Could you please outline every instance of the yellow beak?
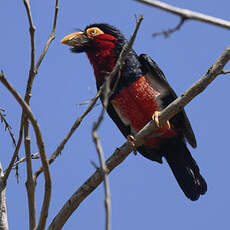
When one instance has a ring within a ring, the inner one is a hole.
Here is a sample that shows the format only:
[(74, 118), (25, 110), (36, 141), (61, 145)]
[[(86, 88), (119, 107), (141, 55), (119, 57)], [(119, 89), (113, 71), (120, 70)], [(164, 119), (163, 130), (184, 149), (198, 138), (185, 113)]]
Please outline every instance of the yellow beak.
[(74, 32), (76, 33), (72, 33), (64, 37), (61, 41), (61, 43), (71, 46), (74, 46), (76, 40), (82, 39), (80, 38), (83, 36), (83, 32)]

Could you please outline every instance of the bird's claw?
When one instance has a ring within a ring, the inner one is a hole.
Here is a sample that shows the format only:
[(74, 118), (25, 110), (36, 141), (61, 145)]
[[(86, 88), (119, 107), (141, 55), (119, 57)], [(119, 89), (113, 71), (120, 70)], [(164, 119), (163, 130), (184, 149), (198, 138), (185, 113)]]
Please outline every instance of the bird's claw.
[[(154, 121), (158, 128), (162, 128), (162, 126), (159, 121), (159, 114), (160, 112), (159, 111), (155, 111), (152, 116), (153, 121)], [(166, 124), (167, 129), (170, 129), (171, 127), (170, 123), (167, 119)]]
[(134, 137), (135, 136), (129, 135), (127, 136), (127, 140), (131, 146), (134, 154), (136, 155), (137, 153), (135, 141), (136, 143), (136, 141)]

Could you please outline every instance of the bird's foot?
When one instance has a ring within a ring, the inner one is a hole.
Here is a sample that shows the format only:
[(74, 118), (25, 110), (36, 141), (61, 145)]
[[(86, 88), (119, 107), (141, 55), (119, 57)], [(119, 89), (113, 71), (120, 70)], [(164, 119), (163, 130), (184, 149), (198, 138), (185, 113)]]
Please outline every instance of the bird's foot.
[[(153, 121), (154, 121), (158, 128), (162, 128), (162, 126), (159, 121), (159, 114), (160, 112), (159, 111), (155, 111), (152, 116)], [(170, 123), (167, 119), (166, 124), (167, 129), (170, 129), (171, 127)]]
[(134, 154), (136, 155), (137, 153), (135, 141), (136, 143), (136, 141), (134, 137), (135, 136), (129, 135), (127, 136), (127, 140), (131, 146)]

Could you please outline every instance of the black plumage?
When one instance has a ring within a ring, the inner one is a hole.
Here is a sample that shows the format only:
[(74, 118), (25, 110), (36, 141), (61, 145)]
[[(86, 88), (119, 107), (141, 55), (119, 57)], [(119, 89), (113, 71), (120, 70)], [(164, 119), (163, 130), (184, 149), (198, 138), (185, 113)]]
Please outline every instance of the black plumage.
[[(162, 157), (165, 157), (179, 185), (187, 197), (192, 200), (196, 200), (207, 191), (207, 185), (203, 177), (201, 176), (199, 168), (190, 153), (186, 145), (186, 141), (194, 148), (197, 146), (195, 136), (184, 109), (168, 121), (174, 134), (157, 138), (160, 140), (157, 145), (150, 145), (146, 143), (136, 149), (144, 156), (153, 161), (162, 163)], [(109, 100), (107, 111), (109, 115), (126, 138), (129, 135), (134, 135), (140, 129), (132, 126), (136, 121), (132, 123), (129, 119), (136, 119), (135, 114), (123, 116), (121, 111), (128, 110), (124, 106), (130, 109), (129, 102), (123, 103), (121, 110), (115, 106), (118, 96), (122, 95), (123, 99), (130, 98), (130, 92), (125, 90), (133, 86), (137, 82), (143, 78), (145, 82), (145, 87), (154, 91), (153, 98), (148, 96), (148, 102), (155, 108), (154, 112), (157, 106), (160, 111), (177, 98), (176, 94), (170, 86), (161, 70), (155, 62), (146, 54), (137, 55), (132, 48), (126, 56), (124, 61), (125, 63), (121, 71), (121, 75)], [(98, 89), (104, 83), (108, 70), (112, 71), (114, 63), (114, 57), (117, 59), (124, 45), (127, 41), (121, 32), (114, 27), (107, 24), (97, 24), (88, 25), (83, 32), (76, 34), (73, 41), (73, 34), (69, 35), (71, 38), (69, 45), (73, 46), (72, 51), (77, 53), (82, 52), (86, 52), (94, 69)], [(147, 108), (141, 106), (141, 100), (133, 98), (135, 105), (135, 109)], [(100, 36), (88, 37), (87, 31), (92, 28), (93, 32), (98, 32)], [(94, 43), (94, 39), (100, 42), (104, 46), (95, 47), (97, 42)], [(152, 110), (146, 109), (145, 113), (148, 117)], [(62, 41), (68, 45), (68, 37)], [(147, 97), (142, 91), (142, 97)], [(100, 53), (97, 49), (104, 49)], [(170, 131), (164, 131), (167, 135)], [(96, 50), (97, 54), (92, 53)], [(107, 46), (109, 50), (105, 50)], [(114, 37), (107, 36), (108, 34)], [(135, 97), (136, 95), (131, 95)]]

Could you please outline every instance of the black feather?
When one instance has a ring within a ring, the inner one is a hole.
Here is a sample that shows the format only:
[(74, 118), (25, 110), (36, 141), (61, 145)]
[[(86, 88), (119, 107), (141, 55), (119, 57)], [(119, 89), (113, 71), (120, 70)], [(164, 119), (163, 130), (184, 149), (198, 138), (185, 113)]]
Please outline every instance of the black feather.
[(164, 151), (164, 155), (177, 181), (179, 185), (183, 191), (186, 196), (193, 201), (197, 200), (199, 197), (207, 191), (207, 185), (204, 179), (201, 174), (198, 166), (195, 161), (192, 157), (185, 143), (181, 137), (174, 138), (165, 140), (162, 144), (162, 150)]

